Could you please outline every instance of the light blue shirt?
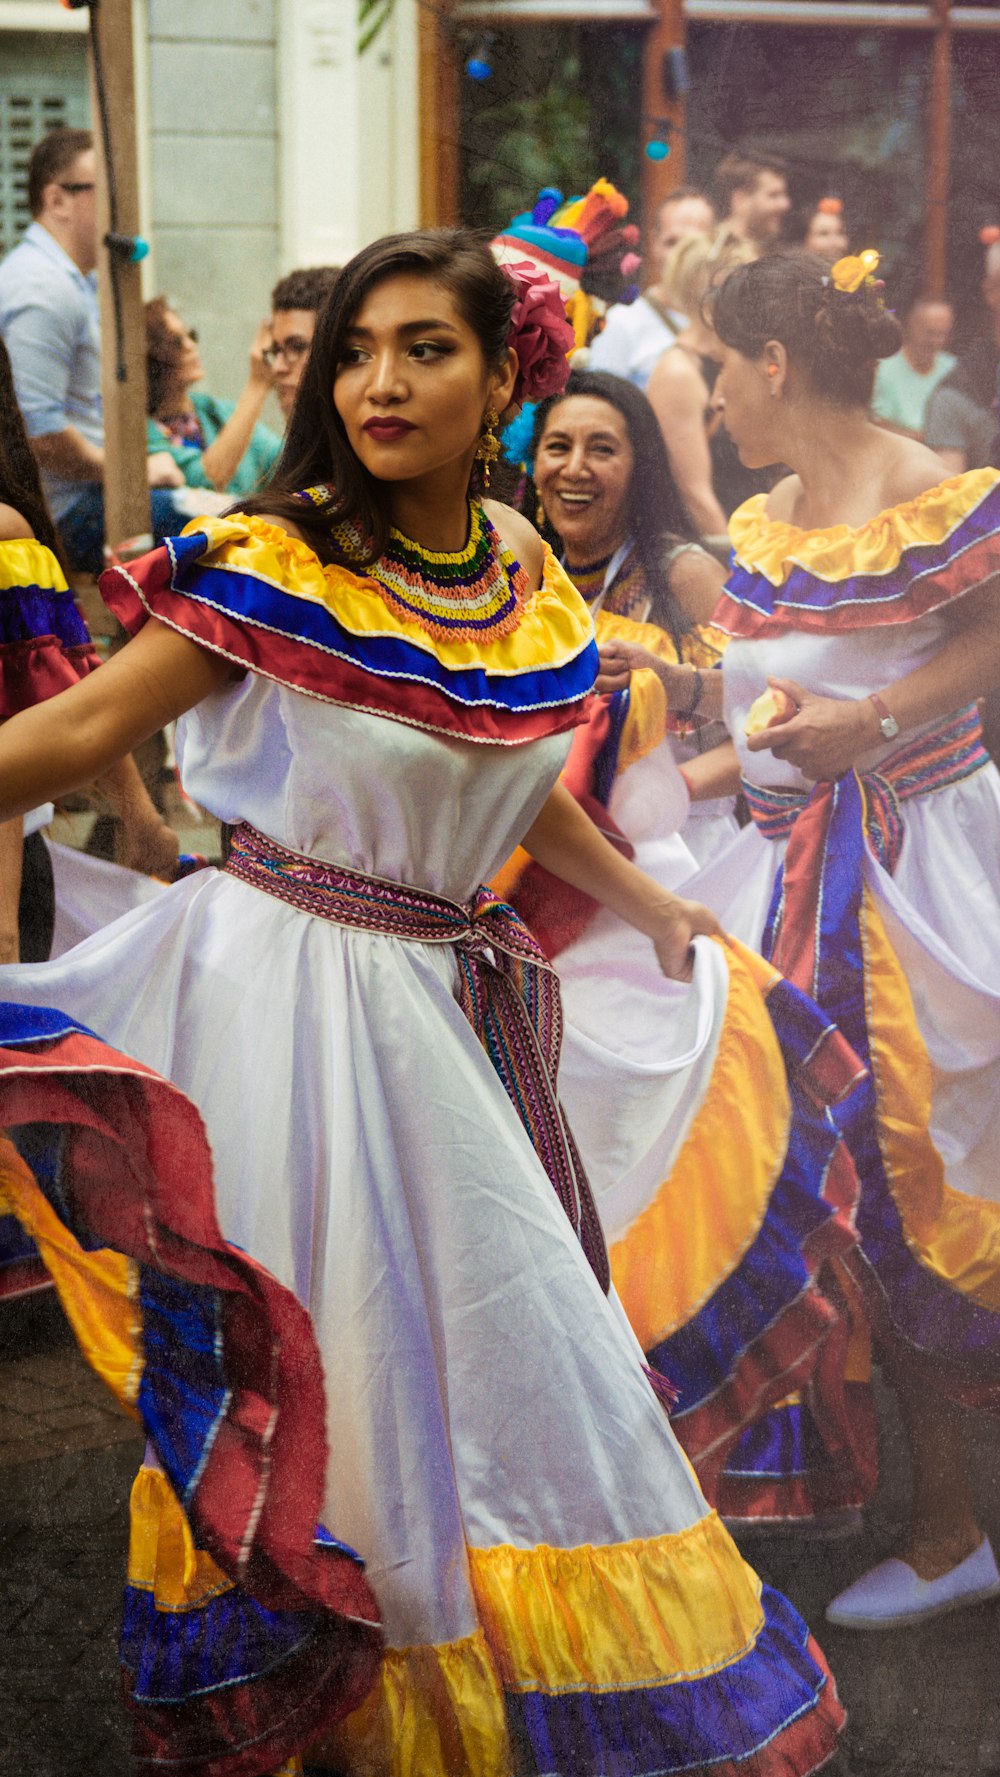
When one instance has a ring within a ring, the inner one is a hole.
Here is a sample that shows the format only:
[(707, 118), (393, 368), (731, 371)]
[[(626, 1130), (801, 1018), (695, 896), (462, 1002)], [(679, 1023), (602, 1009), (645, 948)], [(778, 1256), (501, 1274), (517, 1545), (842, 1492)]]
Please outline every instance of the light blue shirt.
[[(104, 443), (100, 373), (100, 333), (96, 271), (84, 275), (43, 225), (34, 222), (0, 266), (0, 332), (10, 357), (16, 393), (28, 434), (33, 437), (61, 432), (71, 425), (96, 447)], [(84, 484), (43, 472), (42, 479), (50, 510), (58, 521), (81, 496)]]

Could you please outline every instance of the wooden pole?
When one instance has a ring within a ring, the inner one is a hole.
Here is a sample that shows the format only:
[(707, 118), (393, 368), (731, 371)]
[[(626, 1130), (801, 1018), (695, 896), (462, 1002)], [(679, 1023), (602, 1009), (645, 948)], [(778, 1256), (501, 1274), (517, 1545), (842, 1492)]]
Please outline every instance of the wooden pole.
[(100, 308), (103, 417), (105, 440), (105, 538), (112, 545), (151, 532), (150, 500), (146, 472), (146, 395), (145, 334), (139, 266), (115, 255), (102, 243), (109, 232), (135, 237), (139, 229), (139, 190), (136, 135), (132, 0), (93, 0), (89, 46), (90, 95), (97, 164), (98, 283)]
[(934, 0), (934, 35), (932, 51), (928, 115), (924, 226), (924, 294), (942, 298), (947, 292), (948, 207), (949, 188), (952, 68), (950, 0)]
[(419, 151), (420, 157), (419, 180), (421, 226), (450, 226), (458, 222), (459, 202), (459, 140), (460, 96), (456, 48), (449, 20), (440, 6), (418, 6), (418, 81), (420, 128)]
[[(685, 101), (683, 97), (669, 97), (664, 75), (667, 54), (670, 50), (683, 48), (685, 39), (683, 0), (657, 0), (657, 16), (646, 33), (643, 55), (641, 153), (641, 221), (644, 242), (650, 241), (659, 207), (668, 193), (685, 181), (685, 146), (684, 135)], [(663, 119), (672, 126), (668, 134), (670, 154), (661, 161), (651, 160), (645, 153), (645, 145), (653, 136), (656, 119)]]

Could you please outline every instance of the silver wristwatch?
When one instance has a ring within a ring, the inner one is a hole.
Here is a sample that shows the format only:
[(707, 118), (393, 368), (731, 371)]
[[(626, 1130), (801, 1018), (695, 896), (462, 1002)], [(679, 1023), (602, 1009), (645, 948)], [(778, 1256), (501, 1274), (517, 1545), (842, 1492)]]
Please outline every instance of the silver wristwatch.
[(874, 707), (879, 720), (879, 727), (884, 740), (892, 740), (900, 733), (900, 726), (897, 720), (890, 712), (882, 699), (878, 694), (872, 693), (868, 697)]

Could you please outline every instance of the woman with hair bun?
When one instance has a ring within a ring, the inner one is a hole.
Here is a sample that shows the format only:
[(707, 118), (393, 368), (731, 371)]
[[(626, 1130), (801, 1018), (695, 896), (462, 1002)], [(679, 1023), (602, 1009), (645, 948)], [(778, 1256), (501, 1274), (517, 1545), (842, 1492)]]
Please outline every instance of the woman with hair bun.
[(0, 730), (1, 818), (174, 716), (186, 786), (236, 831), (226, 869), (189, 878), (54, 964), (6, 972), (0, 1020), (0, 1123), (53, 1121), (68, 1129), (57, 1182), (31, 1179), (11, 1151), (0, 1152), (0, 1189), (40, 1231), (91, 1358), (141, 1416), (153, 1449), (136, 1482), (122, 1654), (142, 1769), (294, 1776), (303, 1765), (384, 1777), (510, 1777), (535, 1771), (795, 1777), (830, 1758), (844, 1714), (806, 1624), (745, 1565), (684, 1462), (609, 1281), (601, 1228), (555, 1093), (561, 1017), (552, 973), (514, 914), (480, 885), (516, 844), (644, 930), (666, 972), (687, 978), (693, 936), (717, 930), (713, 916), (651, 883), (605, 841), (557, 781), (597, 670), (590, 614), (523, 517), (479, 496), (501, 414), (563, 385), (570, 334), (556, 286), (499, 266), (471, 232), (442, 229), (378, 240), (348, 263), (322, 312), (278, 467), (266, 493), (105, 578), (105, 593), (136, 635), (100, 675)]
[(869, 1327), (904, 1406), (914, 1464), (913, 1519), (898, 1554), (860, 1579), (829, 1607), (829, 1620), (856, 1629), (902, 1626), (1000, 1593), (998, 1570), (971, 1503), (955, 1404), (1000, 1408), (1000, 894), (1000, 779), (982, 746), (977, 701), (1000, 681), (1000, 474), (985, 469), (941, 481), (941, 462), (918, 442), (884, 432), (867, 417), (876, 362), (898, 348), (899, 328), (884, 307), (873, 253), (827, 267), (808, 256), (782, 255), (737, 270), (715, 294), (712, 319), (724, 352), (717, 393), (725, 424), (749, 468), (784, 461), (792, 473), (732, 515), (733, 568), (714, 620), (732, 637), (723, 658), (721, 707), (741, 758), (753, 825), (689, 886), (831, 1014), (868, 1070), (867, 1082), (837, 1115), (854, 1159), (860, 1253), (845, 1281), (857, 1335)]

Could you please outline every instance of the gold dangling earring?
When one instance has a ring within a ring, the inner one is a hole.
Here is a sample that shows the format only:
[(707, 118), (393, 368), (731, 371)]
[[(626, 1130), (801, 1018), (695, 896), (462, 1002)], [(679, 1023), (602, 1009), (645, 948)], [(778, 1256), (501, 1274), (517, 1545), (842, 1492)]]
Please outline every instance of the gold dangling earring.
[(491, 467), (500, 455), (500, 440), (495, 431), (499, 418), (498, 413), (491, 407), (486, 410), (483, 420), (483, 431), (476, 446), (475, 457), (482, 465), (483, 485), (487, 492), (490, 486)]
[(541, 496), (538, 494), (536, 504), (536, 513), (535, 515), (536, 527), (539, 531), (543, 530), (547, 521), (547, 517)]

